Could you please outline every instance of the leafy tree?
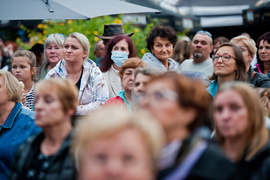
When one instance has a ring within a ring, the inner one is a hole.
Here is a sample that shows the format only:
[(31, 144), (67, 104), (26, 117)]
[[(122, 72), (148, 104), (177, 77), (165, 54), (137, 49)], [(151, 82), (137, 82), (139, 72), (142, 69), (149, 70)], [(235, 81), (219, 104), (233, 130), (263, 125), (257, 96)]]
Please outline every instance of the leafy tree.
[[(93, 48), (94, 43), (100, 39), (93, 35), (103, 35), (103, 29), (105, 24), (118, 23), (118, 24), (122, 23), (121, 19), (121, 15), (117, 16), (106, 16), (94, 18), (90, 20), (63, 20), (59, 21), (52, 20), (48, 20), (41, 24), (38, 24), (35, 29), (28, 29), (21, 25), (21, 29), (25, 31), (30, 39), (29, 43), (25, 43), (19, 38), (15, 41), (22, 47), (28, 49), (36, 43), (44, 43), (47, 36), (53, 33), (58, 33), (63, 34), (66, 36), (73, 32), (78, 32), (86, 35), (89, 40), (91, 46), (89, 58), (94, 59)], [(146, 44), (146, 40), (147, 34), (154, 26), (158, 24), (157, 20), (153, 18), (152, 22), (148, 23), (145, 28), (141, 28), (133, 25), (130, 23), (123, 24), (124, 31), (127, 33), (134, 32), (134, 34), (131, 38), (133, 41), (137, 49), (139, 58), (147, 51)]]

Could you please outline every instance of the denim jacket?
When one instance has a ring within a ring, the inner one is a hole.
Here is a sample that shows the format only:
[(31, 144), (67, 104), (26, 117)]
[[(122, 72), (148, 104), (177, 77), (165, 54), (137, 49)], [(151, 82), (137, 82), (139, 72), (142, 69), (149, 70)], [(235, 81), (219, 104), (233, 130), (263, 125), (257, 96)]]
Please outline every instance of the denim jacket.
[(0, 178), (1, 180), (5, 180), (8, 178), (10, 171), (13, 159), (19, 146), (25, 142), (27, 138), (40, 132), (42, 132), (40, 128), (35, 126), (34, 121), (34, 112), (28, 109), (24, 108), (23, 107), (21, 103), (16, 103), (3, 125), (0, 125)]

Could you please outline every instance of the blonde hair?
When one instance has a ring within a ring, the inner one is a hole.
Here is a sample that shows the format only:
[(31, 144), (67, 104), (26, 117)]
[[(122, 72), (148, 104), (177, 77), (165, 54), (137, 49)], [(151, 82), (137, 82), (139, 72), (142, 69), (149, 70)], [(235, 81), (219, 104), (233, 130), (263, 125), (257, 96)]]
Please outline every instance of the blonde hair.
[(229, 43), (234, 44), (240, 42), (242, 42), (244, 45), (248, 50), (249, 53), (253, 58), (254, 56), (255, 55), (257, 51), (256, 44), (254, 40), (242, 35), (239, 36), (235, 37), (229, 41), (231, 42)]
[[(234, 90), (240, 95), (245, 104), (248, 111), (248, 118), (249, 126), (246, 132), (248, 135), (244, 147), (238, 151), (237, 160), (241, 160), (240, 159), (244, 154), (244, 152), (247, 148), (247, 154), (245, 158), (246, 160), (252, 158), (258, 151), (264, 147), (268, 140), (268, 131), (265, 125), (264, 114), (263, 108), (261, 103), (257, 92), (251, 86), (244, 82), (227, 82), (222, 85), (219, 90), (216, 96), (216, 97), (223, 92), (227, 90), (233, 89)], [(221, 146), (224, 142), (224, 138), (219, 131), (219, 129), (216, 129), (216, 133), (215, 138)]]
[(66, 39), (69, 37), (71, 37), (77, 39), (80, 44), (82, 45), (84, 51), (87, 52), (87, 56), (83, 59), (86, 60), (87, 60), (89, 56), (90, 49), (90, 45), (89, 41), (85, 35), (77, 32), (76, 32), (69, 34)]
[(9, 101), (12, 101), (16, 103), (19, 102), (21, 102), (22, 94), (22, 89), (19, 82), (16, 77), (13, 76), (10, 72), (6, 71), (0, 70), (0, 76), (4, 78), (4, 85), (6, 92), (8, 96)]
[(63, 107), (64, 112), (66, 112), (69, 110), (74, 110), (74, 114), (75, 114), (78, 102), (78, 91), (77, 89), (71, 81), (72, 80), (67, 79), (57, 78), (50, 78), (52, 79), (42, 80), (40, 82), (39, 81), (35, 87), (35, 91), (36, 93), (41, 92), (48, 92), (55, 91), (57, 94)]
[(26, 57), (27, 59), (27, 61), (31, 68), (31, 71), (34, 70), (34, 72), (32, 76), (31, 75), (32, 81), (36, 81), (36, 74), (35, 70), (36, 64), (36, 57), (34, 53), (30, 51), (26, 50), (19, 50), (17, 51), (13, 54), (11, 58), (11, 62), (13, 63), (14, 58), (19, 57)]
[(107, 106), (90, 115), (90, 114), (87, 115), (80, 120), (78, 122), (75, 127), (73, 137), (71, 144), (71, 153), (75, 161), (76, 168), (79, 169), (79, 163), (85, 151), (87, 146), (93, 141), (102, 137), (109, 137), (119, 132), (124, 129), (128, 128), (132, 128), (138, 131), (142, 136), (145, 141), (144, 143), (151, 159), (153, 163), (157, 158), (163, 145), (164, 139), (164, 134), (159, 124), (148, 115), (144, 113), (136, 112), (136, 115), (118, 106)]

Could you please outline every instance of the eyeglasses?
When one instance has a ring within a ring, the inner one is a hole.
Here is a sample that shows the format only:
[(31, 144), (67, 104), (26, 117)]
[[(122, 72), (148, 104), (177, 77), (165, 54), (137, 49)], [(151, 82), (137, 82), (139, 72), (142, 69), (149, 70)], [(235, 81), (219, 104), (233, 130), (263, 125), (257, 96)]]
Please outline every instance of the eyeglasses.
[(165, 100), (169, 100), (174, 101), (178, 99), (178, 95), (174, 91), (167, 89), (163, 89), (165, 90), (155, 91), (150, 93), (146, 93), (146, 92), (140, 94), (140, 98), (145, 99), (152, 100), (150, 101), (155, 100), (157, 102), (161, 102)]
[(212, 37), (212, 34), (210, 32), (202, 30), (199, 31), (195, 34), (204, 34), (210, 37)]
[(222, 61), (229, 61), (231, 58), (236, 59), (236, 58), (230, 55), (224, 55), (220, 56), (218, 55), (214, 55), (213, 58), (214, 61), (218, 61), (221, 56)]

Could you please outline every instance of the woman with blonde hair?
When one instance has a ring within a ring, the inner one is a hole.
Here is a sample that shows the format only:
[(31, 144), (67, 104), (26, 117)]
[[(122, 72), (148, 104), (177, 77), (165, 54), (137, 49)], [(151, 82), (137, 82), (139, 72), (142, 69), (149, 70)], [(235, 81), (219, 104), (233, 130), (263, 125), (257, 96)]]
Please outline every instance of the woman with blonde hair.
[(155, 165), (158, 159), (160, 151), (163, 145), (164, 139), (163, 131), (159, 124), (148, 115), (139, 111), (135, 114), (130, 113), (127, 109), (123, 109), (119, 106), (110, 106), (101, 109), (93, 114), (84, 117), (76, 124), (71, 146), (71, 152), (75, 162), (77, 170), (77, 180), (88, 180), (92, 179), (105, 180), (109, 179), (126, 180), (154, 180), (156, 172)]
[(86, 36), (77, 32), (75, 32), (68, 35), (65, 40), (64, 45), (64, 58), (58, 62), (58, 63), (54, 68), (49, 71), (45, 78), (46, 79), (57, 77), (66, 78), (70, 79), (73, 83), (79, 90), (79, 103), (76, 114), (79, 115), (83, 115), (98, 108), (105, 103), (108, 98), (108, 88), (104, 78), (101, 72), (94, 62), (90, 59), (88, 57), (90, 49), (90, 45), (89, 41)]
[(0, 179), (4, 180), (8, 179), (13, 160), (17, 150), (20, 145), (25, 142), (27, 138), (40, 132), (40, 128), (36, 127), (34, 123), (34, 112), (28, 109), (24, 108), (21, 103), (22, 93), (22, 89), (18, 80), (11, 73), (6, 71), (0, 70), (0, 147), (1, 151), (0, 156)]
[(72, 129), (72, 121), (75, 115), (77, 105), (78, 91), (71, 81), (66, 79), (55, 78), (39, 82), (36, 86), (35, 93), (35, 111), (36, 113), (35, 124), (41, 128), (42, 132), (37, 135), (30, 138), (20, 147), (16, 155), (11, 175), (11, 180), (28, 179), (39, 179), (50, 180), (54, 179), (61, 180), (75, 180), (75, 169), (69, 153), (69, 147)]
[(247, 76), (247, 82), (251, 84), (256, 87), (270, 87), (270, 79), (265, 75), (261, 73), (255, 72), (252, 68), (250, 64), (254, 57), (257, 51), (256, 44), (253, 40), (247, 37), (242, 35), (243, 36), (238, 36), (231, 39), (230, 43), (235, 45), (235, 46), (239, 47), (243, 54), (244, 59), (245, 61)]
[(269, 169), (270, 171), (270, 149), (269, 132), (265, 125), (264, 114), (263, 108), (258, 95), (254, 89), (244, 82), (228, 82), (221, 86), (214, 100), (214, 117), (216, 125), (216, 130), (215, 139), (227, 157), (238, 166), (237, 176), (241, 179), (256, 179), (265, 180), (270, 178)]

